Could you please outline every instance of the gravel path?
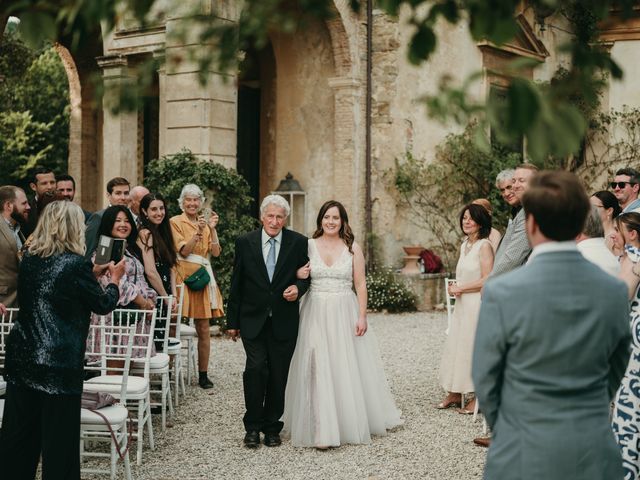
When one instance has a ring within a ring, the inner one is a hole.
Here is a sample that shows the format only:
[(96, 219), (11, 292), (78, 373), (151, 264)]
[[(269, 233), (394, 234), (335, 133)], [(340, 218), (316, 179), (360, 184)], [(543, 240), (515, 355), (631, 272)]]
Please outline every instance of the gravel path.
[(481, 478), (486, 450), (473, 445), (472, 439), (482, 433), (481, 421), (474, 423), (471, 416), (459, 415), (452, 410), (440, 411), (432, 407), (444, 396), (436, 381), (447, 316), (439, 313), (413, 313), (400, 315), (370, 314), (370, 322), (379, 342), (388, 379), (406, 423), (385, 437), (375, 437), (370, 445), (345, 446), (327, 451), (293, 448), (286, 440), (281, 447), (250, 450), (242, 447), (243, 429), (241, 418), (244, 413), (241, 378), (244, 362), (244, 352), (240, 343), (235, 344), (227, 339), (217, 338), (211, 343), (213, 352), (210, 370), (215, 387), (212, 391), (204, 391), (195, 386), (191, 386), (172, 421), (173, 425), (163, 435), (155, 419), (156, 451), (145, 449), (142, 467), (133, 467), (134, 477), (140, 480), (245, 479), (460, 479)]

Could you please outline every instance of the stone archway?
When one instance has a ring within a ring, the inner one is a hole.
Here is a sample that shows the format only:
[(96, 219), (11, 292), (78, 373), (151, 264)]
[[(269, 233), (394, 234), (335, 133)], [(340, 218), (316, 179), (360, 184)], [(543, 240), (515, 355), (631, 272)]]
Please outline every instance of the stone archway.
[(100, 204), (103, 190), (98, 173), (102, 164), (102, 111), (96, 97), (94, 82), (99, 71), (95, 58), (102, 54), (100, 39), (96, 37), (94, 41), (88, 43), (81, 49), (72, 54), (63, 42), (55, 45), (56, 50), (64, 66), (69, 83), (70, 109), (70, 122), (68, 171), (76, 181), (76, 201), (88, 210), (96, 210)]
[[(239, 80), (238, 136), (244, 138), (243, 125), (252, 115), (246, 111), (246, 103), (243, 98), (249, 88), (259, 91), (259, 166), (253, 167), (259, 171), (259, 198), (274, 190), (287, 173), (291, 172), (307, 192), (305, 233), (312, 231), (315, 223), (315, 213), (323, 202), (330, 198), (340, 199), (353, 213), (353, 218), (361, 218), (364, 195), (364, 104), (360, 79), (360, 62), (355, 60), (354, 45), (358, 44), (361, 27), (345, 1), (336, 3), (336, 16), (328, 21), (310, 20), (302, 31), (292, 34), (275, 33), (271, 35), (269, 46), (260, 52), (246, 52), (253, 64), (249, 73), (241, 72)], [(246, 153), (238, 140), (238, 168), (247, 173)], [(247, 179), (253, 175), (246, 173)]]

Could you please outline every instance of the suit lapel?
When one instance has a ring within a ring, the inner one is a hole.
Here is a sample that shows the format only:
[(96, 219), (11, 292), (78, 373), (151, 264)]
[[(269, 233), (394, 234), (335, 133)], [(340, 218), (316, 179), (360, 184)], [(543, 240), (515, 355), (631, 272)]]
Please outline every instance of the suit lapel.
[(291, 248), (293, 243), (290, 232), (283, 228), (282, 233), (282, 244), (281, 244), (274, 272), (273, 279), (275, 279), (282, 267)]
[(265, 281), (268, 285), (270, 283), (267, 270), (262, 251), (261, 236), (262, 230), (258, 230), (255, 234), (250, 237), (251, 250), (256, 258), (256, 264), (258, 265), (258, 269), (261, 273)]

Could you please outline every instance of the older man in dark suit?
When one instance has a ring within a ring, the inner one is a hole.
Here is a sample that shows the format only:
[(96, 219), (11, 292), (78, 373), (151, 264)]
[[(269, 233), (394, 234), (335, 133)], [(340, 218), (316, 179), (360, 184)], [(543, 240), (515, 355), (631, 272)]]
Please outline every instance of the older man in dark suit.
[(474, 348), (472, 374), (478, 400), (493, 433), (485, 470), (486, 479), (559, 480), (578, 478), (587, 480), (618, 479), (623, 477), (621, 456), (609, 422), (609, 406), (624, 373), (628, 361), (630, 336), (627, 291), (625, 284), (585, 259), (578, 251), (574, 239), (582, 230), (590, 204), (586, 193), (575, 175), (564, 171), (546, 171), (534, 175), (523, 198), (526, 234), (534, 250), (527, 265), (488, 281), (484, 289)]
[(270, 195), (263, 200), (260, 210), (263, 227), (238, 238), (235, 245), (235, 260), (227, 311), (228, 334), (235, 340), (237, 336), (241, 336), (246, 354), (246, 363), (243, 379), (246, 412), (243, 419), (246, 432), (244, 443), (248, 448), (256, 448), (260, 443), (260, 432), (264, 432), (264, 445), (277, 447), (281, 442), (279, 434), (284, 424), (280, 420), (284, 410), (284, 396), (290, 362), (296, 345), (299, 320), (299, 300), (309, 287), (309, 279), (301, 280), (296, 278), (297, 269), (308, 263), (308, 243), (306, 237), (284, 228), (289, 212), (289, 206), (282, 196)]

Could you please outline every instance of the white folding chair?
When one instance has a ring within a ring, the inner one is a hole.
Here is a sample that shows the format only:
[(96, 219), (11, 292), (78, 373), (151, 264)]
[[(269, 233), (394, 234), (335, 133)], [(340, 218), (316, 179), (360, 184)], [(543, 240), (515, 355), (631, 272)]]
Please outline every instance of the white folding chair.
[[(127, 423), (129, 414), (126, 404), (130, 377), (129, 373), (132, 349), (134, 343), (135, 327), (107, 325), (103, 324), (91, 325), (89, 331), (85, 371), (96, 373), (102, 379), (119, 378), (119, 383), (92, 383), (93, 390), (107, 392), (115, 395), (115, 388), (120, 403), (99, 409), (99, 413), (88, 409), (81, 409), (80, 444), (81, 461), (90, 458), (110, 458), (110, 470), (95, 468), (83, 468), (82, 473), (109, 473), (111, 480), (115, 480), (118, 458), (122, 459), (127, 480), (132, 480), (129, 457)], [(86, 449), (88, 444), (110, 442), (110, 453)]]
[[(160, 350), (156, 354), (150, 358), (149, 364), (151, 407), (161, 407), (162, 429), (164, 432), (166, 428), (166, 414), (168, 405), (170, 414), (173, 414), (173, 406), (169, 382), (170, 362), (170, 358), (167, 352), (169, 337), (170, 320), (174, 298), (171, 296), (161, 296), (157, 298), (156, 307), (156, 313), (155, 332), (160, 334), (160, 339), (156, 334), (156, 346), (161, 343)], [(137, 375), (144, 375), (144, 360), (138, 359), (132, 359), (132, 374)], [(159, 401), (155, 399), (159, 397)]]
[[(133, 421), (135, 425), (134, 436), (137, 440), (137, 450), (136, 461), (139, 466), (142, 462), (142, 455), (144, 430), (147, 426), (150, 449), (155, 449), (150, 406), (150, 386), (149, 377), (151, 353), (153, 345), (153, 334), (156, 318), (156, 310), (115, 309), (111, 315), (102, 317), (105, 324), (124, 326), (131, 326), (135, 328), (134, 339), (132, 347), (132, 357), (141, 362), (139, 365), (142, 376), (133, 375), (129, 377), (127, 388), (127, 404), (137, 411)], [(113, 375), (100, 375), (85, 382), (84, 389), (91, 391), (104, 391), (118, 397), (123, 376)], [(110, 389), (105, 390), (105, 386), (111, 385)], [(151, 320), (147, 324), (147, 319)]]
[[(6, 342), (12, 327), (17, 317), (19, 310), (18, 308), (7, 308), (6, 313), (0, 316), (0, 395), (4, 395), (6, 392), (6, 383), (1, 374), (4, 370), (6, 351)], [(0, 426), (1, 424), (1, 412), (0, 414)]]
[(447, 328), (444, 334), (448, 335), (451, 323), (451, 318), (453, 313), (456, 297), (449, 294), (449, 285), (456, 285), (456, 280), (448, 277), (444, 279), (445, 285), (445, 292), (447, 312)]
[(181, 330), (183, 326), (181, 322), (184, 297), (184, 286), (180, 284), (176, 286), (176, 312), (171, 314), (170, 319), (170, 336), (168, 342), (167, 352), (173, 362), (173, 379), (169, 381), (174, 385), (174, 399), (173, 403), (176, 408), (179, 404), (179, 399), (180, 389), (184, 395), (186, 391), (184, 377), (184, 372), (181, 353), (182, 347), (182, 342), (180, 339)]
[[(20, 309), (16, 308), (7, 308), (7, 312), (0, 316), (0, 373), (4, 371), (5, 358), (6, 354), (6, 341)], [(4, 395), (6, 392), (6, 383), (4, 380), (2, 375), (0, 375), (0, 395)], [(4, 400), (0, 400), (0, 428), (2, 424), (4, 405)]]

